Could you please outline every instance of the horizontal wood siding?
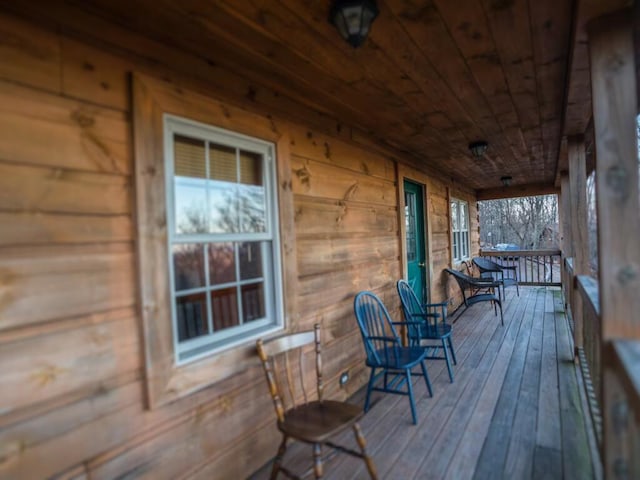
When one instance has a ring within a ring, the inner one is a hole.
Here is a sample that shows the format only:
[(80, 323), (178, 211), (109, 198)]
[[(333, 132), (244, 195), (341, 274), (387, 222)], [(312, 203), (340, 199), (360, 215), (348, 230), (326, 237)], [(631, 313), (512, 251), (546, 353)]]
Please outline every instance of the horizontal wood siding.
[[(380, 295), (394, 315), (400, 315), (395, 283), (403, 274), (397, 193), (396, 159), (365, 139), (359, 143), (347, 140), (354, 132), (317, 126), (330, 124), (326, 117), (310, 119), (309, 126), (294, 120), (308, 112), (286, 98), (266, 97), (261, 89), (256, 106), (231, 71), (217, 79), (193, 58), (185, 56), (183, 72), (163, 68), (161, 59), (89, 44), (0, 13), (0, 34), (13, 40), (0, 44), (0, 233), (0, 361), (3, 367), (0, 407), (0, 478), (114, 478), (118, 477), (173, 478), (183, 474), (200, 478), (244, 478), (274, 455), (278, 435), (263, 375), (257, 364), (195, 394), (153, 409), (145, 408), (143, 344), (137, 283), (132, 174), (134, 170), (130, 75), (134, 69), (163, 78), (179, 79), (183, 85), (202, 89), (204, 84), (224, 114), (226, 103), (272, 115), (264, 105), (273, 104), (277, 126), (290, 137), (291, 185), (296, 246), (296, 286), (288, 285), (286, 294), (295, 294), (296, 311), (290, 328), (301, 331), (320, 321), (323, 325), (325, 390), (327, 397), (346, 398), (366, 383), (361, 342), (351, 307), (355, 293), (367, 289)], [(414, 169), (427, 186), (433, 278), (430, 288), (435, 301), (450, 296), (440, 272), (451, 263), (447, 190), (470, 202), (472, 252), (478, 252), (477, 211), (472, 192)], [(338, 378), (347, 369), (352, 377), (344, 388), (339, 387)], [(155, 48), (152, 43), (140, 38), (131, 49)], [(172, 50), (160, 46), (156, 56)]]

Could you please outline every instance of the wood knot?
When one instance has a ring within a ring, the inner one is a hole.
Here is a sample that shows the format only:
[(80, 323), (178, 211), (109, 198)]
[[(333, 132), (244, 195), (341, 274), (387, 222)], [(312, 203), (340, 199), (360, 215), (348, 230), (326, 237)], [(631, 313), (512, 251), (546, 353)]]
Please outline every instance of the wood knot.
[(296, 170), (294, 170), (295, 175), (297, 176), (301, 184), (302, 184), (308, 188), (310, 188), (310, 185), (311, 173), (308, 169), (306, 165), (301, 168)]
[(82, 66), (83, 70), (92, 72), (95, 71), (95, 67), (94, 65), (90, 63), (85, 61)]
[(330, 146), (328, 142), (324, 142), (324, 146), (325, 150), (324, 154), (325, 158), (330, 159), (331, 157), (331, 153)]
[(632, 266), (626, 266), (620, 270), (617, 275), (617, 279), (620, 284), (624, 286), (636, 279), (637, 273)]
[(609, 193), (615, 198), (619, 200), (625, 200), (629, 194), (629, 179), (626, 170), (619, 165), (614, 165), (607, 170), (605, 178), (605, 182), (611, 191)]
[(84, 128), (92, 127), (95, 123), (95, 119), (87, 114), (77, 110), (71, 112), (71, 119), (81, 127)]

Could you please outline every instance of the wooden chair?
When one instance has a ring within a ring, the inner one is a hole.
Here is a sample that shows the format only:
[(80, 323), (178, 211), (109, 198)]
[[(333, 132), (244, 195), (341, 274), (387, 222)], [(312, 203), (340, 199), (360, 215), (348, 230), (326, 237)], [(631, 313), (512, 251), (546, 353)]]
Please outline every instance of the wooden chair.
[[(465, 307), (461, 313), (456, 317), (458, 318), (471, 306), (477, 303), (486, 301), (493, 302), (496, 316), (498, 306), (500, 310), (501, 324), (504, 325), (502, 305), (500, 293), (501, 281), (490, 280), (486, 279), (472, 277), (456, 270), (447, 268), (445, 271), (454, 277), (462, 292), (463, 300)], [(496, 287), (498, 290), (498, 296), (494, 295)], [(487, 287), (493, 292), (486, 292)], [(466, 294), (469, 289), (470, 295)]]
[[(270, 478), (275, 479), (280, 471), (290, 478), (304, 478), (313, 471), (315, 478), (321, 478), (323, 474), (322, 455), (322, 445), (363, 459), (371, 478), (376, 480), (377, 476), (372, 459), (365, 453), (366, 441), (357, 422), (364, 414), (358, 406), (344, 402), (323, 399), (323, 389), (320, 332), (320, 326), (316, 324), (314, 330), (294, 334), (266, 341), (258, 340), (256, 346), (258, 355), (262, 363), (276, 412), (278, 429), (283, 433), (283, 438), (274, 461)], [(300, 477), (281, 465), (289, 439), (294, 439), (313, 445), (313, 467)], [(315, 343), (316, 399), (308, 398), (305, 382), (304, 347)], [(352, 428), (361, 453), (333, 443), (329, 439), (348, 428)]]
[[(423, 322), (393, 322), (387, 310), (382, 302), (374, 293), (365, 291), (358, 294), (354, 301), (354, 309), (363, 340), (367, 357), (366, 364), (371, 370), (364, 407), (365, 413), (369, 408), (371, 391), (377, 391), (405, 395), (409, 397), (413, 422), (414, 426), (417, 421), (412, 382), (412, 370), (416, 365), (421, 365), (421, 375), (424, 379), (429, 393), (433, 397), (432, 388), (424, 361), (427, 355), (427, 350), (421, 346), (403, 346), (394, 325), (412, 326)], [(374, 386), (382, 375), (384, 384), (380, 387)], [(406, 384), (406, 390), (401, 388)]]
[[(478, 269), (482, 278), (501, 281), (502, 285), (503, 298), (506, 298), (504, 289), (508, 286), (516, 286), (517, 294), (519, 297), (519, 285), (517, 275), (517, 267), (513, 265), (501, 265), (484, 257), (476, 257), (472, 260)], [(508, 274), (505, 276), (505, 271)]]
[[(450, 382), (453, 383), (454, 376), (452, 371), (451, 358), (454, 364), (457, 364), (455, 353), (452, 341), (452, 326), (446, 322), (447, 316), (447, 302), (423, 304), (419, 301), (413, 290), (406, 280), (398, 280), (397, 289), (401, 302), (405, 318), (410, 324), (407, 330), (407, 334), (410, 345), (419, 345), (425, 341), (437, 341), (442, 344), (426, 344), (428, 349), (434, 350), (434, 354), (428, 355), (426, 359), (442, 359), (446, 361)], [(443, 355), (436, 354), (439, 349), (443, 349)], [(413, 323), (417, 321), (418, 325), (414, 327)], [(449, 349), (451, 356), (450, 360)]]

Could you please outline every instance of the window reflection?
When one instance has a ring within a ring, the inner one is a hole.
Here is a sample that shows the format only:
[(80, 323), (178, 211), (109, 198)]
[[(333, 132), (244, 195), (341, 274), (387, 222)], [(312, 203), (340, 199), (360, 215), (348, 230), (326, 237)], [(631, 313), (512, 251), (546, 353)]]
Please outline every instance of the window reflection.
[(256, 278), (262, 278), (263, 274), (262, 267), (261, 242), (245, 242), (239, 244), (239, 254), (240, 274), (241, 280), (244, 280)]
[(234, 282), (236, 279), (236, 273), (234, 249), (233, 243), (227, 242), (223, 243), (209, 244), (209, 277), (212, 285)]
[(214, 331), (218, 331), (239, 325), (237, 294), (237, 287), (233, 287), (212, 291), (211, 295), (213, 322)]
[(175, 300), (176, 304), (176, 309), (179, 342), (204, 335), (208, 333), (207, 320), (207, 316), (206, 297), (204, 293), (192, 294), (194, 295), (177, 296)]
[(243, 321), (248, 322), (259, 319), (264, 318), (265, 314), (264, 303), (264, 293), (263, 282), (255, 284), (247, 285), (242, 286)]
[(181, 244), (173, 246), (172, 251), (174, 267), (174, 279), (176, 291), (187, 290), (205, 286), (204, 261), (203, 246), (199, 244)]

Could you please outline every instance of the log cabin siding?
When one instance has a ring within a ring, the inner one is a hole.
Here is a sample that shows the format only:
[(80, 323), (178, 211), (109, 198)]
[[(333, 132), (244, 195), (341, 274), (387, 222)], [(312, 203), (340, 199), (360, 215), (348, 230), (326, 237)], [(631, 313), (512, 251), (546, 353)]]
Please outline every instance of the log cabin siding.
[[(134, 170), (130, 75), (135, 70), (178, 80), (182, 86), (202, 88), (206, 75), (185, 60), (183, 71), (168, 70), (159, 61), (94, 45), (0, 13), (0, 33), (13, 40), (0, 45), (0, 237), (0, 359), (4, 369), (0, 402), (0, 478), (86, 478), (113, 478), (126, 475), (150, 478), (173, 478), (183, 474), (201, 478), (243, 478), (272, 457), (278, 437), (264, 379), (256, 364), (214, 385), (157, 408), (146, 408), (143, 349), (137, 282), (132, 174)], [(288, 328), (302, 330), (319, 321), (323, 323), (326, 397), (346, 398), (366, 382), (361, 342), (352, 311), (353, 296), (365, 288), (380, 294), (394, 316), (400, 314), (394, 282), (402, 276), (402, 244), (398, 228), (404, 211), (398, 208), (398, 160), (364, 137), (355, 143), (356, 130), (317, 128), (327, 120), (300, 122), (301, 110), (287, 99), (270, 98), (255, 106), (241, 85), (234, 91), (228, 76), (206, 84), (207, 95), (222, 102), (264, 113), (267, 102), (274, 103), (273, 121), (289, 135), (296, 249), (296, 286), (288, 285), (285, 293), (294, 295), (297, 308)], [(478, 251), (477, 211), (473, 192), (445, 179), (412, 168), (412, 178), (427, 185), (432, 300), (440, 300), (456, 294), (440, 274), (450, 263), (449, 194), (470, 202), (471, 253)], [(336, 380), (342, 371), (349, 370), (352, 378), (342, 390)]]

